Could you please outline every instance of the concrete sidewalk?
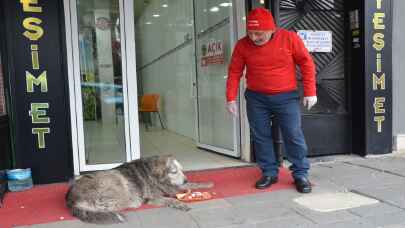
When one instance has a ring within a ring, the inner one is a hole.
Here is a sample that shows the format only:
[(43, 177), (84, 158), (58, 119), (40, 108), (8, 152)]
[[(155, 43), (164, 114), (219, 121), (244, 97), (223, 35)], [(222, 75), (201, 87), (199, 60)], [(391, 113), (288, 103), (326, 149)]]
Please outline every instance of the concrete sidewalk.
[[(338, 156), (312, 159), (311, 180), (316, 185), (311, 194), (300, 194), (293, 190), (286, 190), (228, 198), (190, 204), (193, 209), (187, 213), (167, 208), (152, 209), (126, 213), (129, 221), (124, 224), (101, 226), (85, 224), (78, 221), (66, 221), (40, 225), (24, 226), (38, 228), (79, 228), (102, 227), (131, 228), (257, 228), (320, 227), (333, 228), (337, 227), (370, 228), (376, 227), (395, 228), (405, 227), (405, 156), (400, 153), (387, 156), (364, 158), (353, 156)], [(296, 202), (310, 202), (309, 207)], [(325, 209), (329, 212), (323, 212), (318, 208)], [(368, 205), (358, 206), (362, 203), (369, 203)], [(336, 211), (340, 207), (346, 208)]]

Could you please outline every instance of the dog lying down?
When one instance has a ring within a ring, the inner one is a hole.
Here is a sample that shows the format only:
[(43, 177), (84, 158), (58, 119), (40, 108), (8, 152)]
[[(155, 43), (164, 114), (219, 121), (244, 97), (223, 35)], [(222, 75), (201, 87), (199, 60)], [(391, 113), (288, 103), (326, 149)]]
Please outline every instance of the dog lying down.
[(125, 217), (120, 211), (127, 208), (135, 208), (140, 207), (143, 203), (174, 208), (185, 211), (190, 209), (186, 204), (174, 198), (176, 194), (185, 191), (195, 189), (209, 188), (213, 187), (213, 183), (189, 183), (182, 171), (182, 166), (171, 156), (156, 156), (152, 157), (144, 158), (125, 163), (113, 169), (102, 171), (98, 171), (80, 176), (71, 185), (66, 195), (66, 204), (73, 216), (77, 217), (82, 221), (90, 223), (103, 224), (121, 223), (126, 221)]

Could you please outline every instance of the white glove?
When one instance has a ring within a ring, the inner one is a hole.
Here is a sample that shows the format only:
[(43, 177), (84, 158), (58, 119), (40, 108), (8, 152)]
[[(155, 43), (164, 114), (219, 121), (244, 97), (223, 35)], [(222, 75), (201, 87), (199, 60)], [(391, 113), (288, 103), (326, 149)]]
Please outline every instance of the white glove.
[(317, 96), (308, 96), (303, 98), (303, 104), (305, 108), (306, 106), (309, 111), (317, 102)]
[(236, 101), (229, 101), (231, 102), (227, 102), (226, 107), (226, 108), (231, 115), (232, 113), (232, 116), (236, 117), (238, 114), (238, 109)]

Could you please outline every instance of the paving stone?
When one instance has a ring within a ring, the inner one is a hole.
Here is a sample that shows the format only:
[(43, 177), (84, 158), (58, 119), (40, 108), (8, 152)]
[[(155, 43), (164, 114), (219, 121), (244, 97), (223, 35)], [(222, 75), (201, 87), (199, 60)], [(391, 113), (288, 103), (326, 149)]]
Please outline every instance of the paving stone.
[(345, 210), (330, 212), (317, 212), (301, 206), (297, 204), (294, 208), (298, 214), (308, 219), (317, 224), (331, 224), (339, 222), (357, 220), (359, 217)]
[(387, 203), (391, 203), (389, 204), (394, 205), (400, 208), (405, 209), (405, 196), (403, 195), (401, 196), (399, 196), (396, 198), (385, 199)]
[(204, 210), (218, 208), (227, 208), (232, 207), (232, 204), (227, 201), (228, 200), (222, 199), (215, 199), (213, 200), (204, 201), (200, 202), (196, 202), (188, 204), (192, 211), (200, 210)]
[(235, 225), (241, 225), (247, 222), (246, 221), (243, 217), (238, 216), (231, 208), (213, 208), (215, 209), (200, 210), (196, 211), (192, 211), (192, 210), (189, 212), (193, 219), (198, 225), (199, 228), (213, 228), (230, 226)]
[(142, 228), (170, 228), (174, 227), (179, 228), (197, 228), (197, 225), (190, 215), (189, 212), (185, 212), (170, 208), (160, 208), (158, 209), (153, 209), (138, 211), (136, 212), (140, 222)]
[(270, 228), (268, 227), (275, 228), (301, 228), (311, 228), (315, 226), (315, 224), (309, 220), (302, 217), (297, 217), (295, 218), (285, 219), (273, 220), (261, 222), (256, 224), (256, 228)]
[(379, 169), (386, 170), (404, 175), (405, 168), (404, 166), (405, 162), (405, 158), (397, 157), (388, 157), (384, 158), (373, 158), (361, 160), (357, 160), (349, 161), (350, 163), (365, 166), (373, 167)]
[(384, 173), (371, 171), (372, 172), (365, 172), (364, 174), (354, 175), (347, 177), (343, 177), (337, 176), (333, 178), (333, 182), (334, 182), (338, 184), (343, 185), (350, 189), (363, 188), (369, 187), (372, 188), (376, 187), (381, 186), (382, 183), (391, 184), (399, 183), (403, 178), (400, 178), (393, 175)]
[(393, 213), (402, 211), (401, 209), (384, 203), (379, 203), (379, 204), (364, 206), (356, 208), (350, 209), (349, 211), (354, 214), (361, 217), (375, 216), (385, 214)]
[[(19, 226), (19, 228), (76, 228), (83, 227), (84, 225), (83, 223), (77, 220), (73, 220), (71, 221), (65, 221), (55, 222), (43, 224), (39, 224), (24, 226)], [(90, 224), (85, 224), (89, 227), (90, 227)]]
[(381, 226), (378, 228), (404, 228), (405, 227), (405, 223), (401, 224), (391, 225), (385, 226)]
[(329, 163), (333, 163), (349, 161), (364, 159), (364, 158), (357, 155), (349, 154), (347, 155), (336, 155), (324, 156), (314, 157), (310, 157), (309, 160), (311, 163), (311, 164), (315, 165)]
[(218, 228), (257, 228), (256, 224), (249, 223), (246, 223), (242, 224), (234, 225), (222, 227), (215, 227)]
[(279, 205), (263, 204), (248, 204), (242, 207), (235, 207), (235, 212), (239, 217), (243, 217), (244, 218), (250, 223), (256, 223), (260, 222), (274, 219), (287, 218), (292, 218), (299, 217), (299, 216), (295, 211), (288, 207), (286, 207), (280, 204)]
[[(70, 221), (65, 221), (57, 222), (42, 224), (38, 224), (30, 226), (21, 226), (18, 228), (100, 228), (100, 225), (94, 224), (84, 223), (78, 220), (72, 220)], [(137, 212), (131, 212), (126, 214), (127, 220), (128, 221), (124, 223), (107, 225), (102, 225), (103, 228), (141, 228), (141, 226), (138, 218), (136, 214), (135, 213)]]
[(328, 179), (318, 178), (311, 178), (310, 180), (313, 185), (312, 188), (312, 193), (316, 193), (335, 192), (347, 192), (348, 190), (346, 186), (339, 184), (336, 183)]
[[(374, 216), (365, 217), (364, 219), (370, 223), (374, 227), (380, 227), (396, 225), (405, 224), (405, 212), (401, 211), (403, 212), (392, 213)], [(405, 226), (401, 226), (404, 227), (405, 227)]]
[(227, 201), (234, 206), (241, 206), (250, 204), (261, 203), (269, 205), (276, 204), (285, 203), (289, 201), (293, 202), (292, 201), (292, 199), (300, 195), (295, 189), (286, 189), (284, 190), (283, 190), (253, 194), (246, 195), (235, 197), (226, 198), (226, 202)]
[(380, 188), (362, 187), (364, 188), (356, 189), (357, 193), (358, 192), (368, 196), (373, 197), (380, 200), (384, 202), (386, 202), (401, 208), (405, 208), (405, 195), (402, 187), (388, 188)]
[[(329, 224), (327, 224), (327, 228), (373, 228), (374, 226), (367, 221), (361, 220), (355, 220), (353, 221), (346, 221)], [(316, 225), (310, 228), (325, 228), (325, 225), (323, 224), (321, 225)]]

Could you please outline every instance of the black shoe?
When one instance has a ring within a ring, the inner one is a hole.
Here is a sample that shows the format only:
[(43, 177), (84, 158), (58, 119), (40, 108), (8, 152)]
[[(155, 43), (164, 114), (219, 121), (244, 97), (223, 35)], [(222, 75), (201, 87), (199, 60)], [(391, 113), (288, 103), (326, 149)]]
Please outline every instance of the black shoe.
[(276, 176), (277, 177), (267, 176), (262, 176), (261, 179), (259, 179), (256, 183), (255, 187), (258, 189), (264, 189), (269, 187), (273, 184), (278, 182), (278, 177)]
[(297, 191), (301, 193), (310, 193), (312, 190), (311, 184), (309, 180), (307, 178), (303, 177), (304, 178), (295, 178), (294, 181)]

